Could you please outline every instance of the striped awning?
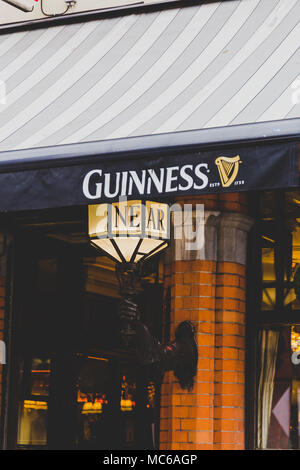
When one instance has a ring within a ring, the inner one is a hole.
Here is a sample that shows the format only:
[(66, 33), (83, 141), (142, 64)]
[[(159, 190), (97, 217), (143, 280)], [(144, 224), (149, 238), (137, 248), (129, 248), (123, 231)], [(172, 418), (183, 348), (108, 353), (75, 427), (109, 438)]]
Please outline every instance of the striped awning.
[(0, 151), (26, 149), (148, 135), (286, 119), (300, 117), (300, 0), (233, 0), (148, 12), (143, 12), (73, 24), (56, 25), (45, 28), (0, 35), (0, 82), (6, 89), (6, 103), (0, 101)]

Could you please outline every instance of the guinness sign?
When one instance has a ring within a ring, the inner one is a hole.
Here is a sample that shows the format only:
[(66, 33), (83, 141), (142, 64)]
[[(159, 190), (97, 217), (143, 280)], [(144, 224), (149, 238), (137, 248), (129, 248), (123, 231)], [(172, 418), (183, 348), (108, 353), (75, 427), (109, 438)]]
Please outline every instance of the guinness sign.
[(174, 166), (156, 169), (152, 168), (139, 171), (134, 170), (111, 172), (105, 172), (101, 169), (92, 170), (87, 173), (83, 181), (83, 193), (88, 199), (115, 198), (125, 196), (129, 197), (137, 193), (141, 195), (148, 195), (154, 192), (158, 194), (170, 193), (178, 191), (188, 191), (191, 189), (201, 190), (207, 187), (209, 181), (208, 176), (209, 171), (207, 163), (199, 163), (195, 165)]
[(148, 200), (163, 199), (167, 201), (175, 197), (225, 192), (233, 192), (257, 190), (269, 190), (279, 188), (290, 188), (298, 186), (298, 149), (296, 143), (274, 143), (272, 144), (257, 144), (249, 146), (233, 147), (203, 151), (190, 150), (172, 151), (165, 149), (153, 152), (135, 152), (131, 154), (107, 155), (91, 158), (87, 161), (83, 155), (80, 161), (62, 160), (56, 168), (50, 159), (46, 168), (20, 170), (17, 166), (14, 171), (0, 173), (0, 211), (28, 210), (79, 205), (101, 204), (106, 201), (112, 203), (125, 196), (128, 200)]
[(232, 185), (232, 184), (235, 180), (237, 176), (239, 168), (239, 164), (242, 163), (238, 154), (236, 157), (230, 158), (223, 156), (218, 157), (215, 162), (216, 166), (217, 165), (221, 181), (223, 187), (228, 187)]

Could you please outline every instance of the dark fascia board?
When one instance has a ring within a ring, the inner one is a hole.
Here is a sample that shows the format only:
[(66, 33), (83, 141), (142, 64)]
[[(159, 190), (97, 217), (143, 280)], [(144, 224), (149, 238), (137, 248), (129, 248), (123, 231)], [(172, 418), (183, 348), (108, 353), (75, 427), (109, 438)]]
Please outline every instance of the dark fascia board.
[(231, 148), (236, 146), (253, 145), (275, 142), (300, 142), (300, 118), (291, 119), (204, 129), (142, 136), (64, 145), (0, 152), (0, 172), (21, 171), (28, 169), (47, 168), (80, 164), (88, 164), (108, 160), (121, 160), (129, 158), (147, 158), (152, 153), (169, 154), (178, 151), (202, 151), (214, 148)]
[[(156, 3), (148, 3), (146, 4), (142, 1), (138, 1), (132, 4), (82, 12), (64, 15), (59, 15), (51, 17), (28, 21), (12, 23), (0, 25), (0, 35), (2, 35), (14, 32), (45, 28), (65, 24), (71, 24), (81, 22), (85, 22), (94, 20), (119, 16), (124, 16), (130, 14), (139, 14), (148, 12), (159, 11), (164, 9), (179, 8), (188, 6), (212, 3), (216, 2), (217, 0), (162, 0), (162, 2)], [(219, 0), (224, 2), (233, 0)]]

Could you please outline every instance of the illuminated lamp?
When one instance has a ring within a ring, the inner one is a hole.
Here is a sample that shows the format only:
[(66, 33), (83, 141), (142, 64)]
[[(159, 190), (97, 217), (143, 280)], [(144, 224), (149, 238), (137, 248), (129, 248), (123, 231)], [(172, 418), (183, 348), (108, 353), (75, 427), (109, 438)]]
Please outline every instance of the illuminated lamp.
[(99, 402), (87, 402), (83, 404), (83, 408), (82, 409), (81, 414), (101, 414), (102, 412), (102, 404)]
[(167, 204), (157, 202), (136, 200), (132, 201), (122, 200), (116, 203), (95, 205), (89, 206), (89, 234), (91, 243), (95, 248), (99, 249), (116, 262), (116, 271), (120, 286), (121, 299), (120, 314), (122, 325), (121, 335), (124, 346), (131, 346), (135, 331), (131, 321), (125, 321), (129, 316), (131, 320), (139, 320), (138, 306), (136, 302), (138, 291), (137, 286), (139, 282), (141, 264), (168, 246), (169, 236), (169, 208)]
[(132, 411), (133, 409), (133, 404), (132, 400), (128, 399), (121, 399), (120, 404), (121, 411)]
[(188, 321), (182, 322), (175, 331), (175, 340), (164, 345), (152, 336), (147, 326), (141, 322), (137, 299), (139, 282), (145, 265), (147, 261), (168, 246), (170, 238), (170, 213), (168, 204), (150, 201), (120, 199), (119, 202), (90, 205), (88, 211), (90, 243), (97, 249), (116, 262), (116, 272), (120, 287), (121, 300), (120, 304), (121, 336), (122, 345), (127, 348), (135, 347), (141, 364), (146, 365), (159, 363), (162, 370), (173, 370), (183, 388), (191, 389), (196, 371), (198, 357), (194, 326)]
[(169, 208), (167, 204), (150, 201), (128, 201), (122, 200), (118, 203), (94, 205), (89, 206), (89, 235), (92, 243), (95, 247), (100, 249), (117, 262), (125, 264), (130, 263), (135, 263), (146, 260), (168, 246), (169, 236)]

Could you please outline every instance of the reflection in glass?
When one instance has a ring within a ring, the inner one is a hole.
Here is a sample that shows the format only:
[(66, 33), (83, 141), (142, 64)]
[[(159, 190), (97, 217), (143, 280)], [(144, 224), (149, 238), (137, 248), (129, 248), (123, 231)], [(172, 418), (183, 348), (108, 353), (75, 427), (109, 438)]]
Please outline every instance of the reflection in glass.
[(291, 329), (291, 349), (293, 353), (296, 352), (300, 352), (300, 327), (298, 326), (292, 326)]
[(296, 223), (293, 229), (292, 236), (292, 249), (291, 272), (291, 279), (286, 288), (286, 295), (284, 305), (287, 307), (294, 309), (300, 309), (300, 300), (296, 296), (293, 284), (294, 280), (294, 276), (299, 268), (300, 264), (300, 227), (298, 226), (300, 223), (300, 219), (296, 218)]
[(285, 290), (284, 306), (287, 308), (298, 309), (300, 309), (300, 300), (297, 298), (295, 289), (294, 288), (295, 286), (294, 281), (295, 283), (295, 279), (294, 277), (296, 272), (299, 268), (299, 264), (297, 263), (293, 263), (292, 266), (291, 274), (291, 278), (289, 283), (286, 283)]
[(146, 403), (147, 408), (155, 409), (154, 408), (155, 406), (156, 390), (155, 384), (153, 380), (150, 380), (147, 385), (147, 405)]
[(136, 384), (134, 378), (127, 373), (127, 374), (122, 376), (121, 388), (121, 392), (120, 407), (122, 412), (129, 412), (134, 410), (135, 404)]
[(121, 383), (121, 387), (120, 408), (122, 413), (123, 431), (122, 440), (127, 448), (129, 446), (135, 441), (135, 431), (134, 414), (136, 403), (136, 382), (135, 378), (131, 372), (124, 367)]
[(263, 247), (262, 250), (262, 267), (263, 281), (273, 281), (276, 279), (275, 272), (274, 248), (272, 247)]
[(47, 402), (43, 402), (30, 400), (24, 400), (19, 406), (19, 415), (18, 438), (18, 445), (43, 446), (47, 444)]
[(300, 225), (300, 219), (296, 219), (297, 226), (295, 228), (293, 231), (292, 236), (293, 251), (292, 256), (292, 261), (294, 265), (298, 264), (299, 266), (300, 262), (300, 228), (298, 225), (299, 223)]
[(32, 362), (31, 377), (31, 395), (43, 396), (47, 397), (49, 396), (50, 376), (50, 363), (51, 363), (50, 359), (33, 358)]
[(264, 287), (262, 293), (262, 309), (265, 310), (274, 310), (275, 306), (276, 298), (276, 291), (275, 287)]
[(20, 371), (21, 372), (23, 395), (19, 405), (18, 433), (17, 440), (17, 444), (21, 446), (47, 446), (47, 424), (48, 402), (50, 384), (51, 368), (51, 360), (48, 358), (36, 358), (31, 359), (25, 368)]
[(291, 289), (287, 289), (286, 292), (284, 300), (284, 305), (285, 307), (294, 308), (299, 308), (299, 302), (296, 297), (294, 290), (290, 288)]
[(258, 412), (257, 416), (258, 426), (257, 444), (260, 449), (300, 449), (300, 443), (300, 364), (294, 361), (292, 354), (296, 352), (300, 352), (300, 326), (294, 324), (292, 327), (286, 326), (282, 326), (280, 330), (264, 329), (260, 331), (259, 338), (259, 348), (260, 360), (258, 390)]
[(106, 429), (110, 403), (108, 397), (109, 361), (107, 358), (96, 356), (90, 356), (81, 359), (81, 366), (77, 383), (77, 401), (79, 426), (78, 443), (78, 448), (88, 448), (105, 449), (107, 434)]
[(262, 310), (274, 310), (276, 301), (276, 290), (274, 286), (274, 281), (276, 280), (275, 267), (274, 241), (268, 237), (262, 235), (262, 278), (263, 282), (262, 299)]

